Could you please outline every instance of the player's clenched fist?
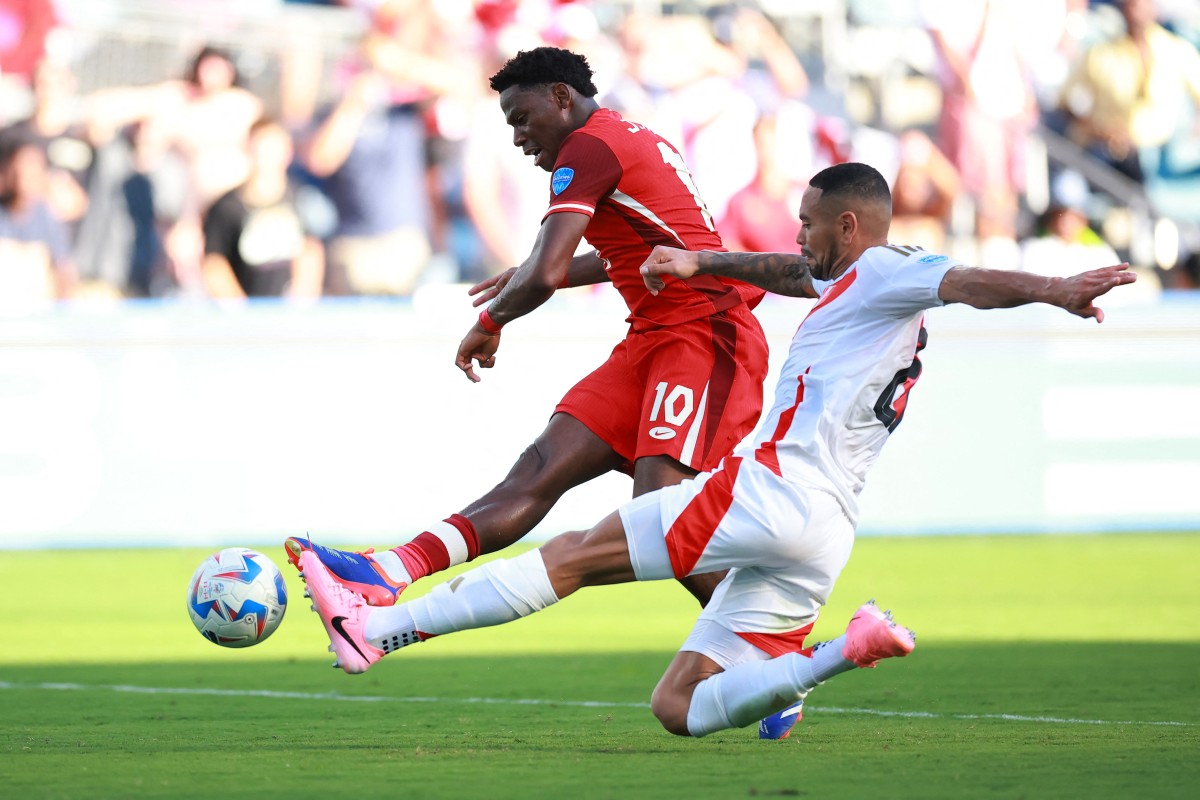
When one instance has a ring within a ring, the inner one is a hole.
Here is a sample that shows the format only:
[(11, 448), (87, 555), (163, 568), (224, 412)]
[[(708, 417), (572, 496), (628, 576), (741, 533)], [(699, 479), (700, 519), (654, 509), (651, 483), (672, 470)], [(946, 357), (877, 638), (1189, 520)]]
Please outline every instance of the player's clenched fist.
[(657, 295), (666, 284), (661, 276), (668, 275), (682, 279), (694, 276), (699, 270), (699, 254), (694, 251), (684, 250), (660, 245), (654, 248), (640, 269), (645, 285), (652, 295)]

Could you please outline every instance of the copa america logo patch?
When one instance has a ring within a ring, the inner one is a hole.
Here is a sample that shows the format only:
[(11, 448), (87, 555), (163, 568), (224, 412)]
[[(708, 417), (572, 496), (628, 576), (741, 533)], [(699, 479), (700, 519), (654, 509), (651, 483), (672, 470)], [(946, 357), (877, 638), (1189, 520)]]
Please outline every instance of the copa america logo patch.
[(948, 257), (943, 255), (929, 255), (919, 259), (920, 263), (933, 264), (940, 263), (949, 259)]
[(555, 195), (559, 194), (569, 186), (575, 174), (573, 169), (564, 167), (556, 170), (552, 175), (551, 186), (552, 190)]

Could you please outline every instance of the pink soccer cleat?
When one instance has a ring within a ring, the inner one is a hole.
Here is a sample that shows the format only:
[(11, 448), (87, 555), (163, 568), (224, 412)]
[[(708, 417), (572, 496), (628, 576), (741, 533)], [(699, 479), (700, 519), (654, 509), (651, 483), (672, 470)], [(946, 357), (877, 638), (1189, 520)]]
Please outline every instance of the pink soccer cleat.
[(363, 673), (386, 653), (368, 644), (363, 634), (365, 623), (371, 611), (362, 597), (346, 588), (326, 568), (317, 554), (310, 550), (304, 550), (299, 557), (300, 575), (307, 585), (305, 594), (312, 599), (312, 608), (320, 617), (331, 643), (330, 649), (336, 656), (335, 666), (350, 674)]
[(915, 633), (893, 621), (891, 611), (881, 611), (872, 599), (859, 608), (851, 619), (846, 631), (846, 641), (842, 653), (843, 657), (864, 668), (873, 668), (881, 659), (907, 656), (915, 648)]

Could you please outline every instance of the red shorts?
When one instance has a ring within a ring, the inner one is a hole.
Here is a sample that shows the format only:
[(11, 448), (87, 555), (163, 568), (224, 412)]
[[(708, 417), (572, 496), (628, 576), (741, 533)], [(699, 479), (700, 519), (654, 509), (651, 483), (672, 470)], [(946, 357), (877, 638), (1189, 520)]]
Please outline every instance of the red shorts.
[(761, 326), (747, 306), (740, 305), (716, 315), (673, 326), (628, 334), (602, 365), (575, 385), (558, 404), (555, 411), (570, 414), (607, 442), (627, 463), (628, 471), (639, 457), (666, 455), (697, 471), (710, 470), (752, 431), (762, 411), (763, 384), (768, 370), (768, 347)]

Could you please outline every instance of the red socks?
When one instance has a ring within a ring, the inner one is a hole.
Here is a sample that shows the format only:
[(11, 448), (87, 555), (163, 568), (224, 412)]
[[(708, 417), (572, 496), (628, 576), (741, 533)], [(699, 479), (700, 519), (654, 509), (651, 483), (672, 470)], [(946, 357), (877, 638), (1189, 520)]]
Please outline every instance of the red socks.
[(425, 576), (474, 559), (479, 555), (479, 538), (470, 520), (459, 514), (454, 514), (404, 545), (392, 549), (398, 556), (414, 582)]

